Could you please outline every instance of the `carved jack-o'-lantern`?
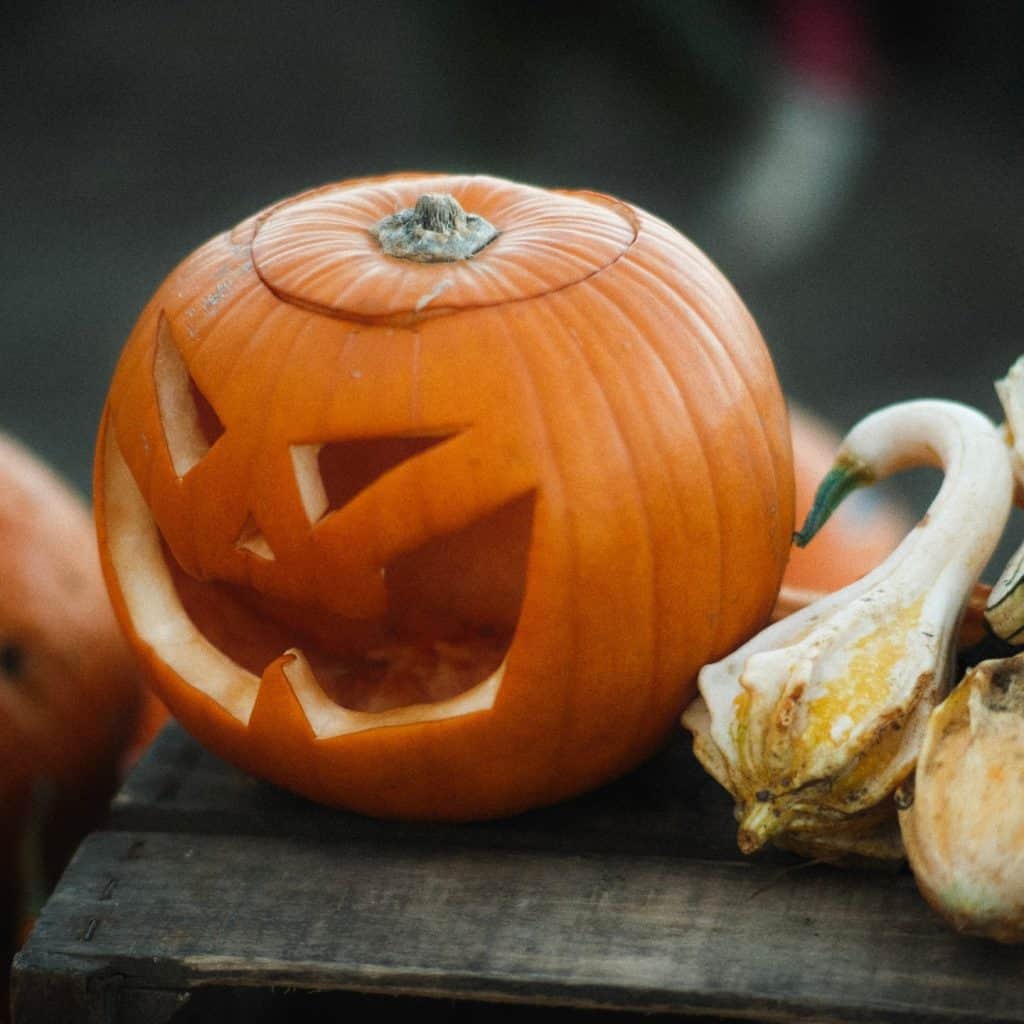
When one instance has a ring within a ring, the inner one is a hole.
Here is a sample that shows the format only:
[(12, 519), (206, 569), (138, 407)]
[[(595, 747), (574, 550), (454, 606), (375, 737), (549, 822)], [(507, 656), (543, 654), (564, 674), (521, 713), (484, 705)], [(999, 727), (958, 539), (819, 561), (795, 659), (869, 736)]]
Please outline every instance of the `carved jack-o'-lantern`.
[(605, 781), (645, 758), (676, 724), (699, 667), (737, 645), (767, 618), (785, 565), (792, 525), (793, 483), (785, 405), (758, 329), (727, 282), (686, 239), (648, 214), (601, 194), (552, 192), (486, 177), (403, 175), (331, 185), (282, 202), (207, 243), (170, 274), (140, 318), (116, 371), (100, 433), (95, 493), (105, 569), (117, 612), (161, 696), (184, 725), (211, 748), (253, 772), (317, 799), (378, 815), (446, 819), (490, 817), (554, 801)]

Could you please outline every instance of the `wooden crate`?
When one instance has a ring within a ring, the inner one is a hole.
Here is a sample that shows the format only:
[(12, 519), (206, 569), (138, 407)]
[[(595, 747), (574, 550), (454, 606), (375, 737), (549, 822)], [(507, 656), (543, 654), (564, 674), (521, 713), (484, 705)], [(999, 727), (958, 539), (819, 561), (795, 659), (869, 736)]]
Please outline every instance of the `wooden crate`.
[(175, 725), (166, 730), (117, 796), (107, 830), (91, 835), (78, 852), (13, 967), (15, 1024), (87, 1021), (335, 1020), (343, 1006), (355, 1019), (404, 1010), (426, 1020), (612, 1020), (647, 1014), (764, 1021), (1024, 1022), (1024, 950), (956, 936), (925, 906), (908, 872), (842, 871), (775, 853), (749, 861), (735, 850), (730, 800), (697, 766), (684, 738), (628, 778), (575, 801), (508, 820), (474, 825), (436, 826), (383, 823), (320, 807), (247, 777), (201, 749)]

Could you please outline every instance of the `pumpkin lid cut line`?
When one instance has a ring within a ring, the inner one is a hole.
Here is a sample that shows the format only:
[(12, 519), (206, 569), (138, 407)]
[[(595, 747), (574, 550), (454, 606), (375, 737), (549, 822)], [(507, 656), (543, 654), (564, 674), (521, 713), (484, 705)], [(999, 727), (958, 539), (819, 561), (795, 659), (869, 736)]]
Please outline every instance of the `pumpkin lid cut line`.
[[(537, 298), (579, 283), (612, 265), (634, 245), (640, 221), (627, 205), (595, 193), (549, 192), (520, 184), (498, 190), (487, 186), (490, 179), (422, 176), (386, 183), (374, 182), (325, 188), (284, 202), (268, 212), (257, 227), (251, 243), (253, 264), (263, 283), (283, 301), (328, 316), (359, 321), (401, 325), (427, 317)], [(483, 245), (486, 228), (470, 243), (471, 257), (423, 263), (385, 253), (378, 238), (382, 224), (404, 217), (425, 194), (450, 194), (474, 220), (486, 223), (495, 234)]]

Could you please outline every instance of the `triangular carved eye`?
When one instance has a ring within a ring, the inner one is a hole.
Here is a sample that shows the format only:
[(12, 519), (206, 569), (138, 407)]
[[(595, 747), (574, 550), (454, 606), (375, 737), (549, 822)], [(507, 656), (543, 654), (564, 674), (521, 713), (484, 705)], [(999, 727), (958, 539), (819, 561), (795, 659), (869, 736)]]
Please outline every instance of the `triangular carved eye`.
[(370, 438), (290, 446), (295, 475), (304, 508), (311, 524), (315, 524), (327, 514), (344, 506), (376, 480), (398, 465), (451, 438), (456, 431), (441, 434)]
[(162, 313), (158, 322), (154, 366), (154, 377), (158, 409), (172, 463), (177, 476), (182, 477), (199, 462), (224, 432), (224, 426), (210, 403), (201, 392), (188, 370), (174, 339), (166, 317)]
[(264, 560), (271, 561), (276, 558), (266, 538), (250, 513), (235, 543), (235, 548), (247, 551)]

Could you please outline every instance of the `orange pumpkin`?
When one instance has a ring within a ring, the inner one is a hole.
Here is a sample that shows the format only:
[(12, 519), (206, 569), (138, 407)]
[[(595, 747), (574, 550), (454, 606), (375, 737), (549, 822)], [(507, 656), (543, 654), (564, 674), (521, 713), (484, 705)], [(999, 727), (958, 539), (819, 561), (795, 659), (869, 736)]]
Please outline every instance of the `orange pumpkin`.
[(0, 785), (6, 795), (22, 789), (43, 777), (62, 787), (76, 787), (98, 772), (113, 777), (135, 727), (140, 691), (131, 655), (113, 616), (101, 576), (91, 518), (83, 501), (50, 470), (19, 444), (0, 434), (0, 716)]
[(41, 882), (52, 883), (82, 836), (103, 814), (115, 787), (124, 750), (134, 734), (141, 689), (132, 658), (114, 618), (102, 580), (91, 519), (83, 501), (30, 452), (0, 434), (0, 978), (26, 913), (23, 844), (35, 788), (44, 783), (50, 799), (35, 847), (44, 861), (31, 866)]
[(184, 261), (159, 288), (129, 338), (112, 383), (98, 442), (95, 493), (102, 558), (116, 612), (160, 694), (180, 721), (208, 746), (252, 772), (318, 800), (385, 817), (468, 819), (507, 814), (584, 791), (639, 763), (674, 729), (700, 666), (736, 646), (768, 617), (786, 563), (793, 519), (793, 480), (786, 410), (768, 352), (740, 299), (702, 253), (669, 226), (626, 203), (593, 192), (553, 192), (488, 177), (400, 175), (331, 185), (281, 202), (211, 240)]
[[(808, 547), (792, 549), (783, 581), (784, 587), (811, 592), (831, 592), (855, 581), (879, 564), (896, 547), (914, 524), (907, 511), (891, 500), (881, 498), (870, 489), (853, 494), (833, 515)], [(790, 409), (796, 489), (796, 522), (802, 522), (811, 508), (818, 485), (832, 467), (841, 439), (828, 422), (799, 406), (791, 404)]]

